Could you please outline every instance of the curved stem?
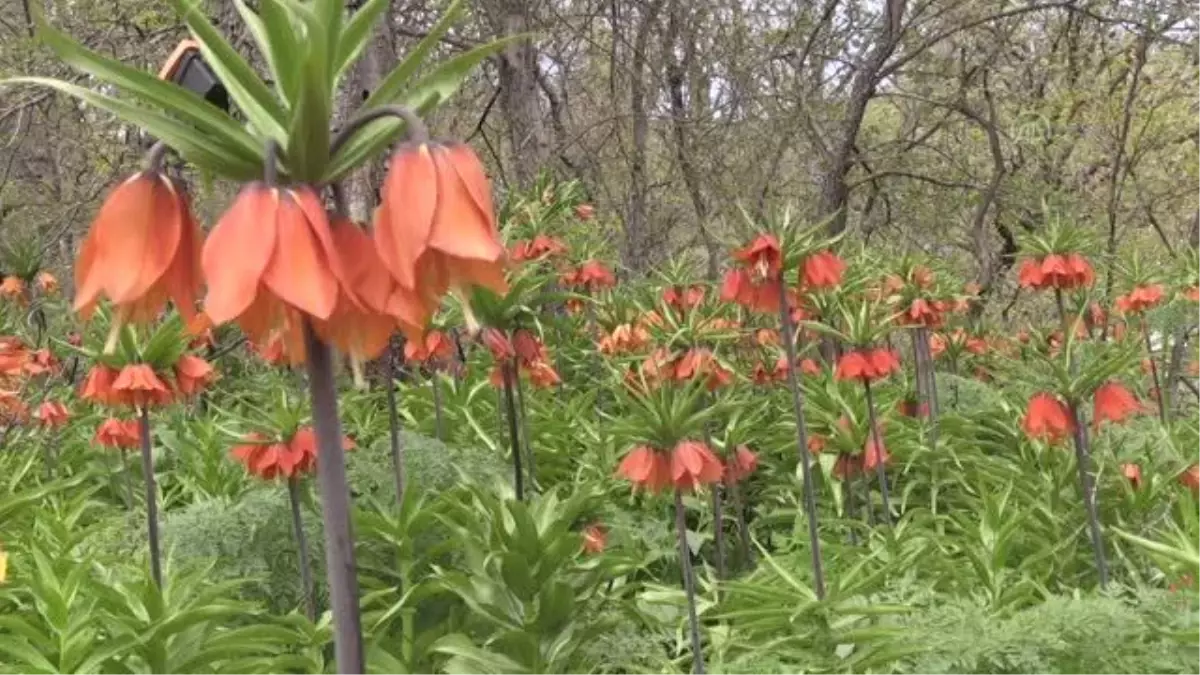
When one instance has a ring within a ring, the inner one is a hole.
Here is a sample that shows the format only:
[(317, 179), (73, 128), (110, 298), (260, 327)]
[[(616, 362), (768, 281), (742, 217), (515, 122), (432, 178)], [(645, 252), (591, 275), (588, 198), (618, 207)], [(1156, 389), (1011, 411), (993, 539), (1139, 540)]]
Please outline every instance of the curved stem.
[(142, 464), (144, 476), (146, 508), (147, 512), (147, 529), (150, 554), (151, 575), (157, 587), (162, 588), (162, 576), (159, 537), (157, 499), (154, 469), (151, 444), (148, 408), (142, 408), (140, 412), (139, 425)]
[(156, 172), (161, 172), (166, 153), (170, 148), (161, 140), (154, 143), (146, 155), (145, 160), (147, 171)]
[(339, 131), (332, 141), (330, 147), (330, 157), (335, 156), (341, 148), (360, 130), (368, 124), (385, 117), (397, 117), (405, 122), (407, 132), (406, 137), (409, 142), (418, 143), (425, 143), (429, 138), (428, 128), (415, 112), (402, 105), (395, 104), (380, 106), (361, 112)]
[(518, 501), (524, 501), (524, 481), (521, 458), (521, 449), (513, 382), (515, 376), (513, 359), (502, 363), (503, 389), (503, 395), (509, 432), (514, 474), (514, 490)]
[(287, 480), (287, 486), (291, 510), (292, 523), (298, 551), (298, 559), (301, 582), (308, 617), (310, 621), (315, 621), (317, 616), (315, 592), (309, 557), (308, 547), (301, 516), (298, 479), (293, 477)]
[(807, 447), (806, 425), (803, 407), (803, 391), (799, 383), (797, 365), (798, 361), (794, 327), (788, 302), (783, 274), (779, 275), (777, 282), (780, 306), (781, 337), (785, 347), (788, 367), (788, 379), (791, 392), (796, 429), (796, 450), (803, 477), (803, 492), (810, 542), (811, 563), (813, 575), (814, 590), (819, 600), (825, 598), (825, 585), (815, 497), (815, 489), (810, 454)]
[(890, 507), (888, 483), (883, 458), (883, 446), (879, 433), (872, 391), (869, 380), (864, 380), (864, 383), (870, 428), (870, 432), (874, 441), (879, 456), (876, 465), (876, 472), (881, 492), (881, 500), (884, 513), (884, 522), (890, 527), (892, 523)]
[(304, 329), (307, 353), (307, 367), (315, 433), (318, 447), (318, 478), (321, 497), (330, 605), (333, 613), (335, 653), (339, 673), (364, 673), (365, 669), (353, 535), (351, 522), (349, 497), (331, 350), (316, 334), (309, 322), (305, 320)]
[(677, 489), (674, 496), (675, 519), (679, 551), (680, 562), (687, 605), (690, 637), (693, 656), (693, 673), (700, 674), (705, 673), (705, 666), (700, 635), (695, 595), (695, 581), (690, 551), (686, 539), (686, 516), (682, 498), (682, 492)]

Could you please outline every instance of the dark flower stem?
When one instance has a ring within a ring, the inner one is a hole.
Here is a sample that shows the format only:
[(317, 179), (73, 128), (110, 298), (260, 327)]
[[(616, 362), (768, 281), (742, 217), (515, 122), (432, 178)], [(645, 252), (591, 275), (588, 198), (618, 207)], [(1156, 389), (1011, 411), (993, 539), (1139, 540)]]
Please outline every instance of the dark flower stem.
[(870, 429), (877, 451), (876, 473), (881, 493), (881, 501), (884, 513), (884, 522), (890, 527), (892, 523), (892, 516), (890, 508), (889, 491), (885, 465), (883, 458), (883, 445), (880, 438), (873, 395), (869, 380), (864, 379), (864, 384)]
[(365, 671), (354, 545), (349, 497), (331, 350), (315, 333), (308, 321), (304, 327), (307, 352), (307, 367), (314, 425), (318, 448), (318, 479), (322, 505), (329, 596), (334, 624), (334, 639), (338, 673), (361, 673)]
[(443, 406), (439, 372), (435, 369), (430, 369), (429, 374), (432, 389), (435, 418), (435, 432), (437, 440), (445, 442), (444, 431)]
[(526, 459), (528, 463), (527, 469), (528, 483), (529, 490), (536, 493), (537, 488), (536, 475), (536, 460), (529, 425), (523, 385), (519, 373), (519, 364), (514, 362), (514, 373), (515, 389), (520, 425), (520, 430)]
[(744, 499), (739, 484), (732, 481), (729, 487), (738, 528), (739, 544), (739, 561), (748, 564), (752, 569), (755, 562), (753, 552), (750, 546), (748, 524), (746, 520)]
[(514, 362), (510, 360), (502, 363), (503, 387), (504, 401), (509, 432), (514, 475), (514, 490), (518, 501), (524, 501), (524, 481), (521, 458), (521, 449), (513, 382), (514, 376)]
[[(927, 403), (925, 367), (921, 349), (919, 328), (914, 328), (911, 333), (911, 339), (916, 375), (916, 394), (919, 408), (921, 403)], [(918, 417), (922, 414), (918, 408)]]
[(151, 575), (157, 587), (162, 588), (162, 574), (159, 537), (157, 495), (151, 444), (149, 415), (148, 408), (141, 408), (139, 415), (139, 430), (142, 464), (144, 476), (146, 509), (147, 509), (147, 529), (150, 554)]
[(43, 443), (43, 448), (46, 476), (48, 480), (52, 479), (55, 473), (56, 457), (57, 453), (56, 448), (59, 438), (59, 434), (57, 430), (52, 430), (47, 435)]
[(797, 363), (798, 361), (794, 327), (790, 310), (788, 306), (785, 282), (782, 273), (777, 281), (780, 304), (781, 337), (785, 347), (788, 366), (788, 381), (792, 396), (793, 409), (796, 427), (796, 449), (804, 483), (803, 490), (810, 542), (811, 561), (813, 576), (814, 590), (819, 600), (825, 598), (825, 583), (818, 525), (814, 483), (810, 461), (810, 454), (807, 447), (806, 426), (803, 408), (803, 391), (799, 382)]
[(930, 346), (929, 329), (924, 326), (917, 328), (917, 334), (925, 378), (925, 393), (927, 408), (926, 412), (930, 425), (930, 441), (931, 449), (936, 450), (939, 434), (940, 404), (938, 400), (938, 392), (936, 378), (936, 370)]
[(715, 553), (715, 565), (717, 579), (724, 579), (726, 575), (726, 549), (724, 533), (724, 512), (720, 485), (713, 484), (712, 489), (713, 526)]
[(395, 375), (396, 371), (394, 353), (390, 350), (385, 357), (386, 397), (388, 409), (388, 414), (390, 441), (390, 451), (393, 464), (396, 499), (397, 505), (403, 502), (406, 480), (406, 461), (401, 432), (397, 401)]
[(1085, 510), (1088, 521), (1089, 533), (1101, 586), (1105, 587), (1108, 582), (1108, 567), (1097, 510), (1094, 477), (1091, 466), (1086, 423), (1079, 411), (1078, 404), (1072, 403), (1070, 408), (1074, 425), (1074, 443), (1080, 484), (1083, 495)]
[(1167, 419), (1163, 388), (1161, 383), (1157, 364), (1154, 357), (1148, 326), (1144, 316), (1140, 319), (1140, 325), (1152, 377), (1152, 381), (1156, 392), (1155, 398), (1158, 406), (1160, 420), (1165, 424)]
[(298, 552), (298, 559), (301, 582), (308, 617), (310, 621), (315, 621), (317, 614), (315, 592), (310, 563), (307, 541), (302, 522), (299, 489), (299, 480), (293, 476), (287, 480), (287, 486), (291, 510), (292, 523)]
[(699, 629), (699, 624), (696, 606), (694, 573), (689, 549), (686, 537), (687, 527), (682, 492), (677, 489), (674, 496), (675, 518), (681, 568), (688, 612), (689, 628), (693, 660), (692, 672), (696, 674), (702, 674), (706, 672)]

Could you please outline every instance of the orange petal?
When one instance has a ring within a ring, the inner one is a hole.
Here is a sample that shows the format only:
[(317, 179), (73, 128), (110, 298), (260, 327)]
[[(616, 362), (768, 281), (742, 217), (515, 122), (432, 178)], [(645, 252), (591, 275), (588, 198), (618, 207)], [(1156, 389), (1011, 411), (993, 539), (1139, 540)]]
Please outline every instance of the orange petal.
[(428, 242), (429, 246), (454, 257), (478, 260), (493, 261), (501, 259), (505, 252), (495, 236), (492, 214), (483, 212), (471, 191), (459, 175), (448, 156), (450, 151), (445, 148), (435, 148), (434, 152), (437, 163), (437, 209), (433, 226)]
[(384, 264), (399, 283), (410, 289), (416, 289), (418, 276), (415, 270), (417, 262), (426, 250), (437, 206), (437, 172), (428, 145), (404, 147), (394, 155), (383, 187), (381, 205), (376, 215), (375, 240), (377, 249)]
[(329, 263), (305, 213), (289, 192), (282, 192), (280, 198), (276, 221), (278, 239), (275, 252), (263, 276), (263, 282), (272, 292), (289, 305), (319, 319), (327, 319), (334, 310), (338, 294), (338, 285), (329, 268)]
[[(148, 292), (151, 287), (163, 277), (177, 253), (181, 236), (181, 228), (178, 198), (163, 176), (142, 173), (150, 191), (144, 197), (142, 190), (127, 193), (130, 199), (115, 200), (112, 210), (103, 208), (97, 220), (97, 231), (100, 250), (98, 261), (105, 269), (105, 291), (115, 303), (124, 303), (136, 301)], [(144, 202), (133, 202), (143, 198)]]
[(88, 233), (82, 244), (75, 263), (74, 275), (76, 292), (73, 309), (81, 314), (83, 319), (88, 320), (97, 303), (102, 287), (102, 277), (95, 268), (97, 249), (94, 233)]
[(261, 183), (253, 183), (242, 190), (231, 207), (212, 230), (203, 248), (201, 266), (209, 287), (205, 302), (205, 311), (215, 325), (224, 323), (242, 314), (253, 303), (258, 292), (261, 280), (273, 256), (277, 237), (276, 216), (279, 198), (278, 191), (268, 188)]

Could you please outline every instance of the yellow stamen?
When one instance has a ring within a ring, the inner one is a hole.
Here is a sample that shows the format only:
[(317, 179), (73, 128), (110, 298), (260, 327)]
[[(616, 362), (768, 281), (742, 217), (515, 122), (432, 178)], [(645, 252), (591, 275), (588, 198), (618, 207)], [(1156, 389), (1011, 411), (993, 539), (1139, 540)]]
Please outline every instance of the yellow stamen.
[(363, 372), (361, 360), (356, 356), (350, 355), (350, 364), (354, 386), (360, 390), (364, 390), (368, 387)]
[(104, 345), (103, 352), (106, 356), (112, 354), (115, 350), (120, 337), (120, 333), (123, 327), (123, 323), (119, 318), (115, 318), (111, 326)]

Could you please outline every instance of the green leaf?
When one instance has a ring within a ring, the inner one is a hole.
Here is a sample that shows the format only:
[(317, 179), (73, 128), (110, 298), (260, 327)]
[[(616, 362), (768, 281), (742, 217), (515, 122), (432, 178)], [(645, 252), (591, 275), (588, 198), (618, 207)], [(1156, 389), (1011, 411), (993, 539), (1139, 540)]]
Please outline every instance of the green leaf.
[(332, 85), (329, 67), (329, 58), (331, 53), (329, 28), (317, 14), (310, 10), (297, 11), (303, 19), (307, 29), (306, 40), (307, 53), (302, 65), (298, 94), (293, 107), (293, 116), (287, 137), (286, 152), (286, 165), (292, 175), (300, 180), (315, 182), (319, 180), (329, 160), (330, 132), (329, 128), (332, 108)]
[(227, 43), (197, 5), (187, 0), (169, 0), (188, 25), (199, 46), (206, 62), (225, 86), (230, 96), (258, 133), (275, 139), (282, 143), (286, 137), (285, 127), (287, 113), (268, 87), (234, 48)]
[[(392, 102), (399, 97), (408, 81), (417, 71), (439, 43), (441, 39), (460, 18), (463, 12), (462, 0), (455, 0), (428, 33), (380, 83), (364, 103), (363, 110)], [(348, 25), (347, 32), (352, 28)]]
[(351, 18), (342, 31), (337, 45), (334, 66), (335, 83), (337, 82), (356, 61), (372, 38), (374, 29), (383, 15), (390, 5), (390, 0), (368, 0)]
[(22, 639), (2, 639), (0, 643), (0, 653), (6, 653), (16, 661), (12, 665), (19, 666), (13, 672), (26, 672), (55, 673), (59, 670), (37, 650)]
[[(512, 36), (478, 47), (444, 62), (422, 78), (410, 89), (393, 100), (381, 98), (375, 105), (368, 101), (361, 110), (385, 104), (398, 103), (413, 109), (418, 115), (426, 113), (454, 94), (471, 71), (482, 61), (523, 36)], [(376, 155), (397, 138), (405, 126), (402, 120), (392, 117), (385, 117), (364, 126), (346, 143), (341, 147), (327, 169), (323, 182), (335, 182), (371, 157)]]
[(527, 671), (524, 667), (506, 656), (479, 647), (473, 644), (467, 636), (460, 633), (455, 633), (444, 636), (431, 645), (431, 650), (452, 657), (445, 667), (448, 673), (523, 673)]
[(261, 161), (262, 151), (251, 135), (230, 116), (198, 95), (184, 88), (91, 51), (43, 21), (39, 15), (37, 19), (39, 36), (65, 63), (98, 79), (118, 87), (121, 91), (146, 103), (162, 108), (203, 133), (205, 141), (250, 162)]
[(252, 180), (261, 174), (261, 165), (224, 153), (207, 140), (201, 132), (163, 114), (116, 99), (64, 81), (39, 77), (11, 78), (0, 83), (17, 84), (31, 84), (54, 89), (79, 99), (86, 103), (109, 112), (128, 122), (139, 126), (174, 149), (187, 161), (199, 167), (211, 170), (233, 180)]
[(258, 12), (249, 8), (243, 0), (235, 0), (236, 7), (253, 35), (260, 50), (263, 54), (274, 79), (275, 88), (286, 108), (294, 100), (298, 89), (298, 77), (300, 61), (296, 39), (296, 28), (287, 9), (275, 0), (260, 0)]

